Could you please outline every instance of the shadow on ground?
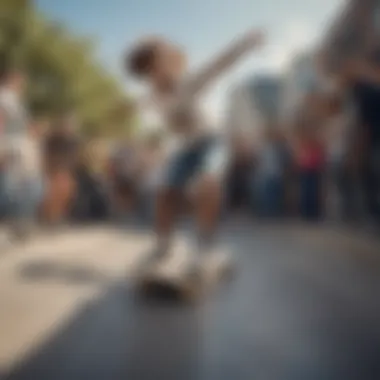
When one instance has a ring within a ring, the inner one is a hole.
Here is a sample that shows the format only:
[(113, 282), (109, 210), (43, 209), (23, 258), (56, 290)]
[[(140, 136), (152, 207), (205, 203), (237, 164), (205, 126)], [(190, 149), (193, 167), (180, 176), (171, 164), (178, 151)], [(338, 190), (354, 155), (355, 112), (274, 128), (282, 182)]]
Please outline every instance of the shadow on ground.
[[(85, 306), (47, 342), (32, 353), (3, 378), (10, 380), (125, 380), (175, 379), (184, 380), (346, 380), (354, 379), (371, 380), (380, 378), (380, 304), (378, 298), (380, 287), (380, 267), (368, 266), (367, 262), (360, 263), (344, 251), (334, 252), (335, 244), (315, 247), (290, 242), (288, 234), (281, 230), (245, 229), (238, 227), (225, 237), (234, 243), (238, 258), (240, 273), (228, 289), (210, 297), (205, 304), (193, 307), (179, 306), (171, 303), (138, 301), (128, 284), (111, 284), (101, 297)], [(52, 269), (28, 267), (23, 273), (27, 277), (39, 276), (38, 272), (48, 272)]]
[(9, 380), (22, 379), (66, 379), (70, 380), (83, 379), (148, 379), (152, 378), (173, 379), (192, 379), (197, 366), (197, 356), (200, 351), (199, 310), (176, 306), (172, 302), (160, 303), (149, 301), (136, 300), (123, 285), (113, 287), (100, 299), (86, 305), (46, 344), (33, 353), (4, 378)]
[(72, 264), (58, 263), (51, 260), (42, 260), (38, 261), (34, 261), (23, 264), (18, 268), (18, 274), (24, 281), (35, 282), (48, 282), (52, 281), (72, 285), (99, 284), (105, 284), (111, 281), (111, 278), (100, 271), (86, 266), (76, 265)]

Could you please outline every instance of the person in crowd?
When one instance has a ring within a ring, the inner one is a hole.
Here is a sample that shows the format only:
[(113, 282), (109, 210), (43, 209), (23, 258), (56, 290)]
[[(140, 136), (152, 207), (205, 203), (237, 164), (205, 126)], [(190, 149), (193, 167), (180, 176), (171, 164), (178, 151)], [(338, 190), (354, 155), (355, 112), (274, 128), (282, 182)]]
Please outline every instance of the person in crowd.
[(297, 169), (299, 196), (299, 209), (302, 217), (306, 220), (318, 220), (322, 216), (324, 193), (324, 177), (325, 151), (321, 131), (321, 126), (318, 120), (310, 115), (304, 115), (297, 128), (294, 150), (295, 162)]
[(346, 60), (340, 68), (334, 74), (342, 92), (347, 93), (350, 97), (356, 110), (357, 124), (357, 128), (351, 152), (351, 158), (356, 161), (360, 160), (359, 164), (361, 168), (362, 177), (362, 181), (365, 191), (365, 196), (366, 210), (371, 217), (379, 221), (380, 219), (380, 204), (379, 200), (380, 184), (380, 176), (378, 172), (380, 151), (380, 51), (377, 49), (372, 49), (369, 53), (364, 56), (358, 57), (352, 57)]
[(162, 173), (165, 160), (165, 153), (163, 137), (157, 132), (146, 138), (142, 143), (142, 146), (140, 151), (139, 168), (139, 180), (140, 204), (142, 204), (143, 209), (142, 211), (144, 219), (150, 219), (154, 209), (154, 203), (155, 195), (162, 179)]
[(288, 160), (285, 142), (276, 126), (268, 124), (264, 130), (264, 136), (261, 149), (259, 154), (256, 175), (256, 182), (258, 198), (259, 211), (261, 216), (270, 217), (278, 217), (283, 216), (284, 212), (285, 192), (285, 176), (286, 164)]
[(106, 182), (106, 176), (103, 170), (104, 162), (104, 156), (101, 147), (94, 141), (88, 140), (82, 147), (76, 167), (75, 174), (76, 190), (71, 214), (71, 218), (76, 222), (103, 221), (108, 218), (110, 209), (110, 197)]
[(154, 259), (165, 257), (171, 250), (172, 234), (180, 200), (191, 184), (193, 190), (194, 208), (198, 232), (195, 257), (215, 253), (216, 232), (223, 199), (222, 188), (222, 179), (225, 175), (228, 157), (225, 146), (214, 137), (214, 132), (201, 110), (200, 99), (206, 88), (218, 77), (238, 60), (262, 45), (262, 34), (254, 30), (236, 41), (220, 55), (198, 72), (187, 75), (185, 55), (176, 45), (163, 39), (153, 39), (139, 43), (127, 56), (128, 71), (136, 77), (145, 80), (152, 92), (153, 102), (157, 107), (172, 137), (176, 140), (177, 149), (170, 158), (157, 199), (155, 231), (157, 236), (153, 254)]
[(0, 192), (0, 199), (2, 211), (13, 237), (24, 239), (30, 235), (32, 225), (35, 220), (35, 205), (40, 193), (39, 189), (41, 182), (39, 155), (39, 148), (35, 133), (30, 126), (28, 114), (23, 98), (26, 87), (26, 77), (23, 71), (4, 59), (0, 64)]
[(110, 165), (109, 169), (112, 192), (112, 201), (116, 215), (122, 217), (123, 217), (132, 212), (137, 205), (138, 193), (139, 157), (138, 148), (134, 140), (126, 139), (122, 143), (116, 146), (110, 157)]
[(255, 200), (252, 183), (255, 172), (255, 157), (253, 143), (250, 138), (251, 136), (244, 131), (237, 131), (231, 138), (231, 145), (232, 149), (231, 156), (231, 160), (227, 174), (227, 178), (226, 182), (227, 190), (226, 198), (227, 204), (227, 210), (248, 209), (253, 209), (255, 206)]
[(47, 189), (43, 209), (43, 215), (46, 222), (50, 224), (59, 224), (65, 221), (69, 216), (71, 211), (71, 207), (75, 194), (76, 183), (75, 180), (75, 172), (78, 164), (81, 142), (77, 134), (77, 123), (73, 113), (66, 113), (60, 117), (57, 123), (46, 137), (45, 144), (45, 167), (47, 175)]
[(25, 180), (25, 196), (29, 199), (28, 208), (28, 213), (34, 222), (40, 219), (41, 213), (41, 208), (45, 193), (46, 187), (46, 176), (44, 171), (43, 158), (43, 141), (47, 128), (47, 123), (43, 120), (35, 120), (30, 124), (29, 131), (29, 138), (25, 145), (25, 154), (27, 158)]
[(350, 156), (350, 141), (352, 138), (352, 128), (354, 124), (354, 115), (345, 95), (338, 92), (336, 93), (326, 94), (326, 119), (325, 134), (327, 153), (329, 192), (331, 202), (329, 202), (330, 215), (336, 218), (346, 220), (354, 220), (358, 215), (358, 193), (355, 178), (355, 171), (351, 163)]

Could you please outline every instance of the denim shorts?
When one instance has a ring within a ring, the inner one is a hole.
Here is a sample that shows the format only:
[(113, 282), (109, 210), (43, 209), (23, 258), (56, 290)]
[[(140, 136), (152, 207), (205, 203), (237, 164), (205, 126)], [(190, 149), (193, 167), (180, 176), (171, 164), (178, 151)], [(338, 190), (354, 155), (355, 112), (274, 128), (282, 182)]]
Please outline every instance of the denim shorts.
[(177, 153), (169, 162), (165, 172), (164, 171), (163, 186), (166, 187), (182, 189), (187, 186), (190, 181), (203, 174), (212, 176), (218, 179), (222, 179), (225, 174), (229, 160), (228, 149), (224, 143), (214, 138), (204, 138), (188, 148)]
[(41, 201), (44, 194), (44, 183), (43, 179), (39, 177), (33, 178), (28, 178), (20, 179), (6, 173), (0, 176), (0, 207), (3, 217), (32, 217), (36, 212), (38, 206)]

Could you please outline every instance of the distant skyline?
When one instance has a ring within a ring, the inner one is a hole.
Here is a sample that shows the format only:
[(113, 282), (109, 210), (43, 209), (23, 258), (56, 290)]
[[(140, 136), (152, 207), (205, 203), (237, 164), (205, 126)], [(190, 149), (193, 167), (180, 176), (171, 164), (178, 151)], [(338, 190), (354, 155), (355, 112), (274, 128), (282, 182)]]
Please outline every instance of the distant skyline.
[(267, 47), (242, 63), (222, 79), (211, 91), (206, 100), (213, 115), (218, 117), (223, 109), (224, 99), (228, 89), (246, 77), (261, 72), (278, 72), (284, 69), (291, 56), (298, 51), (311, 47), (323, 34), (326, 24), (336, 13), (345, 0), (275, 0), (269, 1), (253, 0), (80, 0), (35, 0), (37, 7), (50, 18), (64, 23), (68, 28), (79, 35), (95, 37), (98, 43), (97, 53), (100, 60), (112, 73), (124, 83), (127, 93), (139, 89), (122, 74), (121, 58), (127, 46), (142, 35), (151, 34), (163, 35), (180, 43), (187, 49), (191, 66), (195, 67), (205, 61), (236, 36), (253, 27), (263, 28), (268, 34)]

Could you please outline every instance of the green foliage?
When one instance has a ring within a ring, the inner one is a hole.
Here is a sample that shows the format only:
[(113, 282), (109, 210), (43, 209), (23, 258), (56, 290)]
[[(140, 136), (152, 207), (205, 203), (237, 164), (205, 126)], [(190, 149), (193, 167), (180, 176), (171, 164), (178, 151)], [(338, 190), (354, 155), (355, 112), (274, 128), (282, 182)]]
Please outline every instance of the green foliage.
[(106, 136), (129, 133), (135, 122), (134, 110), (119, 84), (103, 67), (99, 65), (94, 56), (94, 41), (72, 35), (64, 26), (48, 21), (45, 17), (32, 7), (30, 0), (0, 0), (0, 54), (24, 66), (30, 79), (27, 97), (33, 116), (42, 116), (53, 117), (69, 107), (75, 109), (83, 123), (83, 132), (92, 135), (102, 135)]

